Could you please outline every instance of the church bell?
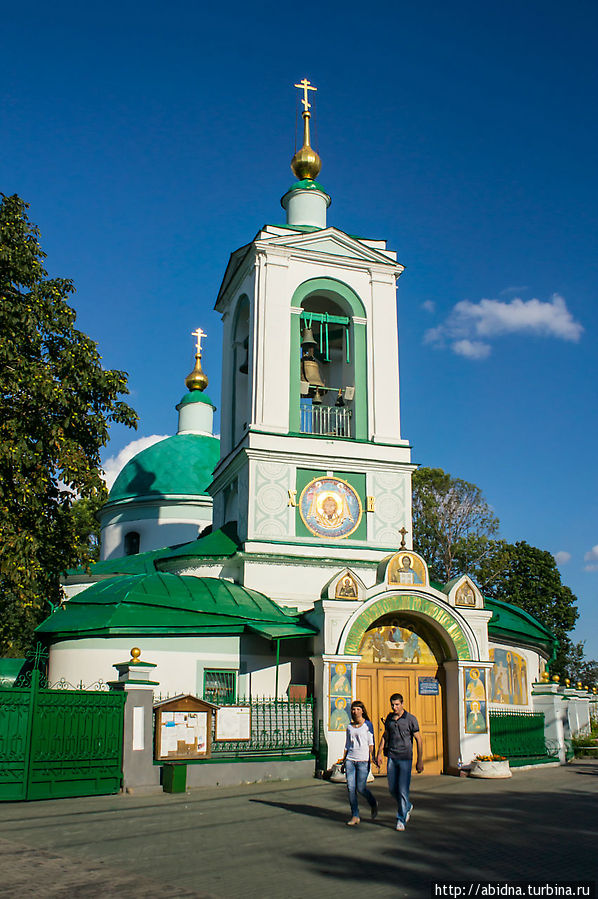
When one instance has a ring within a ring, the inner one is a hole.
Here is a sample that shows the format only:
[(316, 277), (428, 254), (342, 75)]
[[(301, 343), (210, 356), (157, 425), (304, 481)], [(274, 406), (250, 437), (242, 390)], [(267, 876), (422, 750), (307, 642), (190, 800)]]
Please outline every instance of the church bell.
[(313, 333), (311, 327), (304, 328), (302, 339), (301, 342), (301, 346), (304, 350), (311, 346), (315, 348), (317, 345), (317, 343), (313, 336)]

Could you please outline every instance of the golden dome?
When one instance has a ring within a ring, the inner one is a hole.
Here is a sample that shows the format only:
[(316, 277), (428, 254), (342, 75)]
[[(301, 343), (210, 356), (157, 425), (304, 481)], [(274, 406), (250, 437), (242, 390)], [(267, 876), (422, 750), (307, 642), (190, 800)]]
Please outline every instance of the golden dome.
[(199, 352), (195, 357), (195, 364), (193, 369), (185, 380), (185, 384), (188, 390), (197, 390), (204, 391), (208, 384), (208, 379), (201, 367), (201, 355)]
[(296, 152), (291, 162), (291, 168), (298, 180), (316, 180), (321, 168), (321, 160), (317, 153), (308, 145), (304, 145), (301, 149)]

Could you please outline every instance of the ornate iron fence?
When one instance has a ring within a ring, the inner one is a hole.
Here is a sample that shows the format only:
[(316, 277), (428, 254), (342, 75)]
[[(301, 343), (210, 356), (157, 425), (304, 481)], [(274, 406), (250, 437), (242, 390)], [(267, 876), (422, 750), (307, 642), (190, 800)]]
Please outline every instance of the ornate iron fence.
[(212, 734), (212, 758), (225, 758), (274, 754), (293, 754), (299, 752), (312, 752), (314, 747), (313, 700), (252, 699), (218, 704), (240, 706), (251, 709), (251, 735), (249, 741), (228, 741), (216, 740), (215, 725)]
[(504, 756), (510, 760), (551, 758), (558, 757), (558, 750), (546, 743), (545, 734), (544, 713), (509, 710), (491, 710), (490, 715), (490, 726), (491, 748), (493, 753)]
[(122, 778), (123, 722), (125, 694), (105, 690), (104, 685), (95, 684), (92, 690), (76, 689), (62, 681), (57, 689), (48, 688), (43, 671), (35, 667), (21, 675), (14, 687), (0, 690), (0, 800), (38, 799), (113, 793), (120, 789)]

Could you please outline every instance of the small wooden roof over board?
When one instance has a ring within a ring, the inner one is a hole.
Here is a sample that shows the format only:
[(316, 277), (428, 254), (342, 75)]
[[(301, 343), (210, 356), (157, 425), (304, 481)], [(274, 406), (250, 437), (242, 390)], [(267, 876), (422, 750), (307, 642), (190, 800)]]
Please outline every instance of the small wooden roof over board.
[(190, 694), (181, 694), (158, 702), (154, 703), (154, 709), (162, 711), (190, 711), (190, 712), (211, 710), (213, 711), (218, 710), (219, 706), (213, 703), (198, 698)]

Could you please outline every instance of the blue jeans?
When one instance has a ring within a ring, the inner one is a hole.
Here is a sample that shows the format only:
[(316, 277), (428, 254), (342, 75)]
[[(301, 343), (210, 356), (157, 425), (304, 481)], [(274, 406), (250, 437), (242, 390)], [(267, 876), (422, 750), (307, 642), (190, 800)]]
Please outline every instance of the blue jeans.
[(347, 785), (352, 816), (359, 818), (359, 810), (357, 792), (361, 793), (367, 800), (372, 809), (376, 807), (376, 799), (367, 787), (367, 779), (369, 771), (369, 761), (354, 761), (347, 759), (345, 763)]
[(388, 756), (387, 761), (387, 771), (389, 791), (395, 799), (397, 803), (397, 820), (405, 824), (406, 815), (411, 809), (411, 804), (409, 800), (409, 790), (411, 777), (412, 759), (394, 759)]

